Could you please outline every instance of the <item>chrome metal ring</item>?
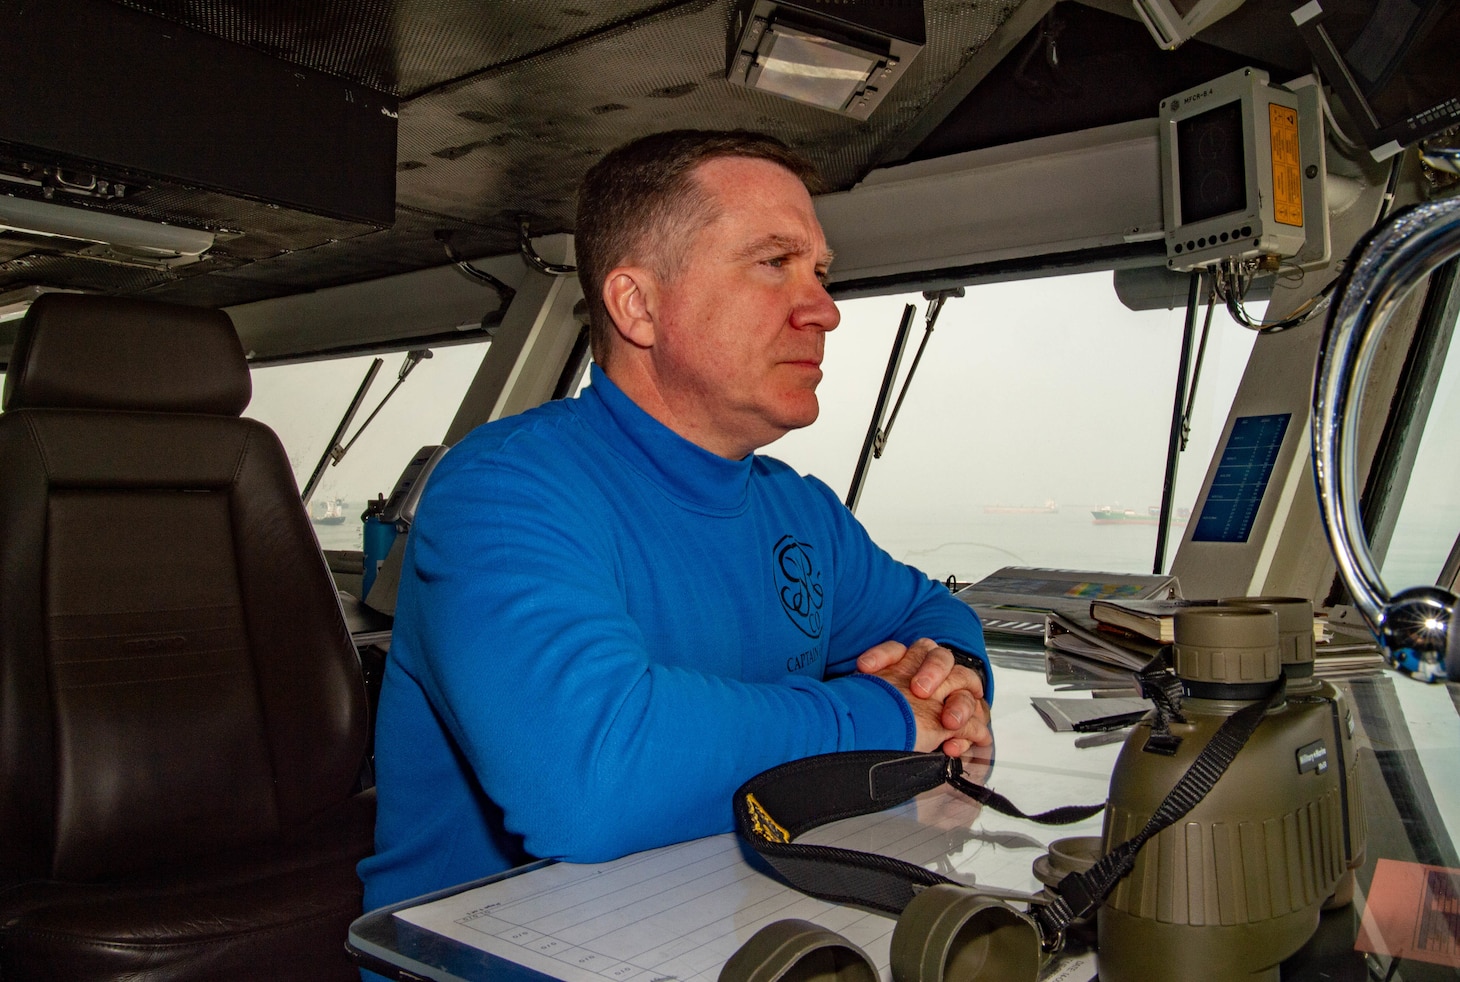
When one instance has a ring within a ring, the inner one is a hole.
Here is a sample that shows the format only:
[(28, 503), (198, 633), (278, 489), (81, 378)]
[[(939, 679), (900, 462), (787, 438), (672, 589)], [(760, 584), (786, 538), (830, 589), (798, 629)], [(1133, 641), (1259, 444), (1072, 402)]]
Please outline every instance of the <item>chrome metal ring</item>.
[(1447, 662), (1456, 654), (1455, 594), (1436, 586), (1416, 587), (1391, 595), (1384, 585), (1366, 543), (1358, 504), (1357, 445), (1363, 388), (1385, 330), (1404, 298), (1442, 264), (1460, 254), (1460, 197), (1421, 204), (1398, 214), (1373, 234), (1358, 257), (1342, 297), (1327, 321), (1315, 377), (1312, 405), (1313, 464), (1323, 522), (1340, 575), (1394, 664), (1427, 682), (1445, 678)]

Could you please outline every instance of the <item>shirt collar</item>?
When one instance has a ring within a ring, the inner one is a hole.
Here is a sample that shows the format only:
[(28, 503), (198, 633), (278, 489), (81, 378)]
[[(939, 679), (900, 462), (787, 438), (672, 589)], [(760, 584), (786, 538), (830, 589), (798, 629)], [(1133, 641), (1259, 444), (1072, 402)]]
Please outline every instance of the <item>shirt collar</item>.
[(731, 514), (745, 509), (754, 457), (753, 453), (740, 460), (725, 459), (687, 440), (645, 412), (594, 363), (590, 369), (590, 384), (580, 395), (579, 404), (590, 424), (604, 434), (607, 446), (668, 495), (686, 506), (705, 512)]

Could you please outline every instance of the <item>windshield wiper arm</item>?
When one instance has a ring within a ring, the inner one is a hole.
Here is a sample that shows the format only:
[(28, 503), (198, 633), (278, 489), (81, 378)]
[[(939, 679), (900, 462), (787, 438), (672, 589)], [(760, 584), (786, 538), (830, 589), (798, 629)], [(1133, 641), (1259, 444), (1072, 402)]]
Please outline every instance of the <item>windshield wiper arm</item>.
[(326, 468), (339, 463), (420, 361), (433, 357), (430, 349), (412, 349), (407, 352), (395, 383), (349, 440), (342, 444), (344, 433), (352, 422), (383, 363), (383, 359), (377, 357), (372, 361), (360, 386), (336, 428), (325, 452), (320, 459), (302, 493), (302, 499), (306, 506), (323, 478)]
[(881, 456), (884, 451), (892, 429), (942, 308), (947, 299), (965, 296), (962, 286), (942, 290), (925, 292), (923, 296), (929, 304), (925, 317), (925, 331), (886, 425), (882, 425), (883, 414), (907, 343), (909, 330), (916, 307), (910, 304), (905, 307), (875, 406), (873, 416), (854, 473), (846, 501), (848, 509), (855, 512), (870, 461)]

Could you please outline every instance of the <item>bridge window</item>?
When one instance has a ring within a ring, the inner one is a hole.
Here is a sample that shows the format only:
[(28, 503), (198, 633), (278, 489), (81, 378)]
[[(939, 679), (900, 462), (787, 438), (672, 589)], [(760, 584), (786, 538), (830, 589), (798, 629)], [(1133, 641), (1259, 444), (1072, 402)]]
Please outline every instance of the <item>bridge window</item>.
[(1455, 338), (1457, 298), (1452, 296), (1446, 316), (1450, 344), (1429, 409), (1407, 486), (1380, 574), (1390, 592), (1416, 585), (1437, 583), (1460, 533), (1460, 454), (1456, 454), (1456, 434), (1460, 432), (1460, 357), (1455, 350)]
[[(485, 352), (486, 344), (435, 347), (432, 357), (419, 363), (339, 464), (328, 466), (309, 507), (324, 549), (361, 549), (362, 514), (368, 501), (381, 494), (388, 495), (403, 469), (419, 447), (441, 441)], [(273, 427), (285, 446), (298, 483), (302, 489), (328, 448), (330, 439), (364, 378), (373, 355), (253, 368), (253, 397), (245, 414)], [(343, 439), (348, 443), (395, 382), (405, 352), (383, 355), (382, 367)]]
[[(940, 579), (975, 580), (1007, 564), (1132, 572), (1151, 572), (1158, 529), (1150, 511), (1160, 504), (1184, 318), (1184, 310), (1131, 311), (1118, 302), (1108, 272), (975, 286), (944, 306), (881, 458), (871, 462), (856, 514), (888, 552)], [(765, 451), (823, 479), (841, 495), (848, 490), (904, 304), (918, 307), (901, 373), (905, 376), (923, 332), (926, 304), (920, 294), (842, 301), (842, 326), (828, 337), (820, 417), (811, 427), (789, 434)], [(1233, 323), (1219, 305), (1205, 352), (1186, 451), (1180, 457), (1175, 505), (1183, 511), (1192, 508), (1256, 335)], [(1167, 542), (1167, 569), (1186, 526), (1180, 516)], [(1098, 520), (1094, 513), (1106, 509), (1120, 517)]]

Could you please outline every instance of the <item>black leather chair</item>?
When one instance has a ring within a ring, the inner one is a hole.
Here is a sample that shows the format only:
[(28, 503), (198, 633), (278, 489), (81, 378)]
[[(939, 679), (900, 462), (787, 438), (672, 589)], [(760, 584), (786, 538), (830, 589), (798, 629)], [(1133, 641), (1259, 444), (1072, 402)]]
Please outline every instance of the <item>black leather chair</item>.
[(267, 426), (238, 417), (252, 394), (248, 368), (233, 325), (223, 312), (108, 298), (47, 293), (35, 302), (21, 326), (5, 381), (0, 428), (0, 980), (359, 979), (343, 948), (349, 923), (362, 909), (355, 865), (372, 847), (375, 792), (357, 790), (366, 748), (366, 702), (359, 662), (283, 448)]

